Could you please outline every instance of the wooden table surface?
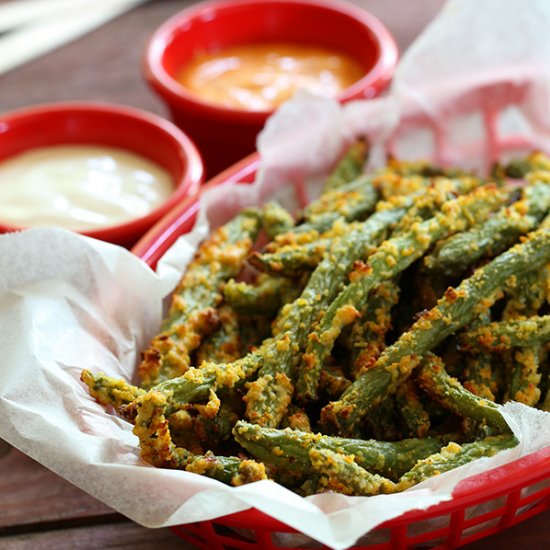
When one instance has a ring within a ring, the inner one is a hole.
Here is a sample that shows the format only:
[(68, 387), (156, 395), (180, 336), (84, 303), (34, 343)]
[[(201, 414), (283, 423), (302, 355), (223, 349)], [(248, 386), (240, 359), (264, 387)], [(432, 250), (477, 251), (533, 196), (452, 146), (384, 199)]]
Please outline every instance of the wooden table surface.
[[(162, 104), (146, 86), (140, 73), (140, 60), (146, 40), (159, 24), (184, 7), (196, 2), (177, 0), (157, 0), (142, 5), (81, 38), (0, 77), (0, 112), (43, 102), (65, 100), (105, 100), (138, 107), (166, 116), (167, 112)], [(136, 525), (0, 440), (0, 548), (4, 550), (27, 549), (56, 549), (191, 548), (166, 529), (152, 530)], [(445, 0), (354, 0), (379, 17), (395, 35), (402, 52), (440, 8)], [(546, 512), (502, 533), (468, 546), (469, 550), (522, 548), (535, 550), (550, 548), (550, 512)]]

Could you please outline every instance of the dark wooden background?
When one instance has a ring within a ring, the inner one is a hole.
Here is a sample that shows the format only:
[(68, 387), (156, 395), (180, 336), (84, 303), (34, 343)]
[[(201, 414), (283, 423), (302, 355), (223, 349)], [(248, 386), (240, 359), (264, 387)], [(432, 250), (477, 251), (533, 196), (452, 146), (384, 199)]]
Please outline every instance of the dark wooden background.
[[(43, 102), (69, 100), (104, 100), (142, 108), (166, 116), (167, 112), (162, 104), (147, 87), (141, 76), (141, 58), (146, 41), (155, 28), (174, 13), (196, 2), (177, 0), (153, 0), (131, 11), (73, 42), (5, 74), (0, 77), (0, 112)], [(134, 524), (0, 440), (0, 546), (1, 550), (30, 549), (58, 549), (191, 548), (173, 535), (169, 529), (149, 530)], [(355, 0), (381, 19), (395, 36), (401, 52), (406, 48), (443, 5), (444, 0)], [(550, 548), (550, 513), (546, 512), (505, 532), (467, 547), (471, 550), (544, 549)]]

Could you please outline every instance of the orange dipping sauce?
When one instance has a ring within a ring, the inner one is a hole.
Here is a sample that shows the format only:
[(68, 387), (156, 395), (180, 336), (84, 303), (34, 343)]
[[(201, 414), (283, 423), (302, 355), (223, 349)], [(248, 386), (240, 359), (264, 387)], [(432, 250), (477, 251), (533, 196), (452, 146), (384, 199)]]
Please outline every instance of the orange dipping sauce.
[(298, 89), (304, 89), (316, 94), (333, 97), (363, 77), (365, 72), (360, 63), (351, 57), (336, 51), (309, 45), (282, 43), (260, 43), (231, 47), (214, 54), (199, 55), (177, 75), (177, 81), (190, 92), (200, 97), (203, 101), (227, 107), (252, 111), (271, 110), (294, 95)]

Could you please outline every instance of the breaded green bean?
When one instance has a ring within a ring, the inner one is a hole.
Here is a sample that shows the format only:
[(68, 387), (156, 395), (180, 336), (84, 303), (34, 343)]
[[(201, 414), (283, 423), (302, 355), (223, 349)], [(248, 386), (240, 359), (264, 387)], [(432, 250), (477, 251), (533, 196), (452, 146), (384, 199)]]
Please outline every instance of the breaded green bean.
[(402, 440), (404, 437), (399, 421), (395, 405), (395, 400), (393, 394), (384, 399), (369, 411), (369, 413), (364, 420), (364, 428), (369, 433), (369, 437), (381, 441), (395, 441)]
[(400, 491), (408, 488), (434, 476), (441, 474), (480, 458), (493, 456), (503, 450), (515, 447), (518, 443), (517, 439), (512, 435), (497, 435), (499, 436), (488, 437), (484, 440), (467, 443), (462, 446), (456, 443), (450, 443), (439, 452), (433, 455), (421, 460), (408, 472), (402, 476), (397, 485), (396, 489)]
[(433, 170), (427, 163), (412, 163), (390, 160), (387, 166), (377, 171), (373, 176), (373, 182), (385, 200), (398, 195), (410, 195), (419, 192), (425, 192), (427, 188), (433, 184), (433, 178), (440, 177), (450, 179), (476, 179), (480, 185), (482, 183), (479, 179), (458, 171), (437, 169)]
[(272, 239), (281, 234), (291, 231), (295, 224), (294, 219), (290, 213), (276, 202), (269, 202), (262, 207), (262, 226), (268, 237)]
[(174, 292), (169, 313), (162, 325), (160, 334), (155, 337), (143, 355), (143, 359), (138, 369), (139, 376), (143, 387), (148, 388), (185, 373), (190, 367), (190, 353), (199, 346), (203, 338), (212, 332), (218, 325), (216, 308), (221, 301), (220, 286), (222, 282), (237, 275), (253, 245), (260, 227), (259, 210), (250, 209), (242, 212), (225, 225), (219, 228), (208, 238), (201, 245)]
[(485, 423), (503, 433), (508, 433), (510, 430), (500, 411), (499, 406), (488, 400), (475, 395), (464, 388), (457, 379), (448, 375), (440, 358), (430, 353), (425, 358), (421, 365), (417, 380), (422, 389), (442, 406), (461, 416)]
[(312, 221), (308, 221), (294, 227), (292, 231), (279, 235), (265, 246), (263, 252), (268, 253), (274, 253), (284, 248), (288, 250), (289, 248), (294, 247), (307, 246), (322, 240), (330, 241), (335, 237), (339, 237), (353, 229), (355, 223), (361, 223), (353, 219), (346, 221), (338, 212), (327, 212), (315, 216)]
[(550, 340), (550, 315), (543, 316), (535, 316), (525, 319), (495, 322), (464, 332), (460, 335), (460, 344), (465, 349), (471, 349), (478, 348), (493, 352), (503, 351), (515, 347), (530, 347), (544, 344)]
[(345, 221), (338, 212), (327, 212), (316, 215), (311, 221), (303, 222), (297, 225), (290, 231), (286, 233), (278, 235), (272, 242), (267, 244), (268, 249), (275, 247), (294, 245), (302, 245), (311, 243), (319, 239), (321, 234), (329, 232), (337, 221)]
[(248, 262), (258, 270), (276, 276), (295, 277), (313, 269), (320, 263), (324, 255), (330, 247), (333, 241), (332, 239), (324, 238), (306, 244), (298, 245), (288, 245), (280, 247), (274, 252), (254, 252), (248, 257)]
[(550, 171), (550, 158), (541, 152), (535, 152), (528, 155), (527, 157), (510, 161), (504, 168), (506, 176), (513, 178), (523, 178), (531, 172), (542, 171)]
[(374, 210), (379, 198), (378, 192), (374, 186), (370, 177), (366, 175), (361, 175), (357, 179), (351, 180), (343, 186), (333, 190), (326, 191), (317, 199), (313, 201), (304, 209), (303, 214), (305, 221), (316, 226), (316, 219), (320, 216), (324, 216), (328, 213), (334, 214), (335, 213), (348, 222), (356, 220), (363, 219)]
[(167, 406), (166, 396), (159, 392), (150, 391), (136, 400), (137, 413), (136, 420), (133, 432), (140, 439), (141, 457), (147, 462), (158, 467), (180, 469), (204, 475), (235, 486), (267, 478), (264, 465), (251, 460), (245, 460), (234, 457), (221, 457), (208, 453), (203, 456), (197, 456), (182, 448), (176, 447), (172, 441), (165, 413)]
[(283, 305), (292, 301), (298, 297), (301, 292), (303, 285), (298, 281), (289, 279), (282, 277), (272, 277), (267, 275), (259, 278), (257, 284), (251, 284), (243, 282), (237, 282), (232, 279), (225, 284), (223, 290), (224, 300), (237, 311), (244, 314), (263, 315), (271, 315), (276, 313)]
[(283, 471), (289, 471), (298, 473), (307, 472), (310, 466), (309, 453), (310, 448), (326, 449), (354, 456), (357, 464), (365, 469), (385, 476), (395, 480), (412, 468), (417, 461), (439, 451), (445, 443), (442, 438), (407, 439), (400, 441), (391, 442), (333, 437), (316, 433), (308, 433), (295, 430), (266, 428), (239, 420), (232, 431), (236, 441), (260, 461), (270, 464)]
[(368, 142), (364, 139), (359, 139), (349, 146), (343, 155), (329, 175), (326, 180), (324, 188), (324, 192), (336, 189), (353, 180), (363, 172), (363, 168), (368, 158), (369, 150)]
[(514, 279), (507, 290), (508, 298), (502, 314), (502, 321), (516, 320), (536, 315), (540, 308), (545, 304), (547, 295), (546, 288), (550, 279), (550, 273), (549, 266), (545, 266), (540, 270), (536, 270)]
[(225, 363), (237, 360), (240, 356), (240, 328), (237, 314), (229, 305), (223, 305), (219, 310), (220, 327), (205, 340), (198, 349), (196, 355), (196, 364), (199, 365), (205, 362)]
[(308, 337), (308, 346), (304, 355), (297, 384), (301, 398), (312, 400), (316, 398), (319, 374), (322, 367), (343, 327), (355, 319), (358, 314), (357, 310), (362, 308), (368, 299), (369, 293), (381, 283), (397, 276), (425, 253), (433, 243), (445, 236), (463, 229), (484, 218), (502, 202), (502, 196), (493, 185), (477, 188), (469, 194), (447, 202), (443, 205), (442, 210), (429, 220), (413, 226), (409, 232), (402, 235), (385, 241), (368, 259), (368, 263), (359, 267), (350, 276), (351, 283), (333, 301), (321, 320)]
[(529, 406), (535, 406), (539, 401), (541, 394), (539, 386), (541, 375), (539, 368), (544, 351), (541, 346), (534, 346), (515, 350), (511, 355), (511, 366), (508, 387), (504, 400), (505, 401), (511, 400), (523, 403)]
[(401, 234), (409, 230), (415, 223), (419, 223), (433, 217), (436, 212), (441, 208), (444, 203), (455, 198), (460, 195), (463, 195), (482, 185), (481, 179), (473, 178), (468, 178), (452, 179), (439, 177), (433, 179), (427, 187), (424, 192), (415, 196), (413, 205), (397, 225), (394, 231), (394, 236)]
[(236, 361), (229, 363), (214, 363), (210, 362), (204, 363), (198, 367), (192, 367), (182, 376), (163, 382), (151, 389), (166, 395), (169, 405), (169, 411), (177, 410), (186, 404), (204, 402), (209, 396), (212, 389), (226, 391), (241, 387), (245, 382), (255, 374), (261, 365), (265, 354), (271, 352), (275, 344), (273, 339), (267, 339), (262, 345)]
[(492, 363), (492, 358), (488, 353), (477, 353), (467, 354), (465, 361), (464, 378), (463, 385), (469, 391), (478, 396), (489, 400), (495, 403), (498, 390), (498, 386), (496, 378), (493, 372)]
[(536, 220), (531, 216), (512, 214), (506, 214), (493, 217), (467, 232), (457, 234), (449, 239), (432, 255), (425, 259), (425, 267), (429, 270), (437, 270), (449, 275), (460, 273), (486, 255), (492, 257), (506, 249), (517, 241), (518, 237), (535, 228)]
[(256, 381), (250, 383), (248, 392), (245, 398), (247, 405), (246, 417), (253, 422), (266, 426), (276, 427), (285, 413), (293, 392), (292, 369), (299, 358), (299, 352), (303, 347), (311, 324), (334, 297), (343, 283), (356, 258), (360, 258), (367, 247), (380, 242), (392, 226), (405, 212), (405, 208), (395, 208), (391, 210), (384, 210), (373, 215), (356, 229), (335, 242), (330, 251), (313, 272), (300, 297), (283, 308), (274, 323), (274, 339), (262, 352), (262, 365)]
[(116, 410), (120, 410), (121, 407), (127, 405), (145, 393), (146, 391), (121, 379), (117, 379), (107, 376), (103, 373), (95, 374), (85, 368), (81, 374), (80, 380), (88, 386), (90, 395), (99, 403), (104, 406), (108, 406), (112, 405)]
[[(493, 372), (491, 355), (481, 350), (473, 350), (469, 353), (466, 353), (464, 359), (464, 370), (461, 374), (463, 379), (463, 384), (466, 389), (476, 395), (495, 402), (498, 389), (497, 379)], [(491, 322), (491, 313), (488, 308), (486, 311), (481, 313), (479, 317), (470, 324), (468, 328), (478, 328), (486, 325)], [(447, 372), (449, 372), (446, 361), (444, 360), (446, 366)]]
[(468, 231), (452, 236), (439, 247), (436, 252), (425, 259), (425, 265), (428, 269), (440, 271), (450, 275), (458, 273), (473, 265), (479, 260), (486, 256), (492, 257), (500, 253), (516, 242), (520, 236), (534, 229), (550, 207), (550, 184), (543, 182), (537, 182), (524, 189), (524, 198), (510, 206), (505, 208), (484, 222), (475, 226)]
[(239, 486), (261, 480), (269, 479), (264, 465), (253, 460), (234, 457), (227, 457), (215, 455), (211, 452), (207, 452), (202, 456), (191, 456), (187, 461), (184, 468), (187, 472), (203, 475), (233, 486)]
[(425, 437), (430, 429), (430, 418), (421, 401), (418, 395), (415, 383), (410, 378), (406, 380), (397, 388), (395, 396), (396, 409), (401, 417), (402, 422), (405, 427), (407, 437)]
[(392, 326), (391, 311), (398, 301), (400, 292), (399, 286), (391, 279), (382, 283), (373, 291), (361, 313), (361, 318), (354, 323), (351, 330), (352, 358), (351, 372), (354, 379), (364, 370), (373, 365), (385, 347), (386, 335)]
[[(318, 240), (322, 234), (332, 231), (335, 223), (345, 221), (349, 223), (363, 218), (366, 213), (374, 209), (376, 202), (375, 198), (376, 189), (380, 188), (388, 175), (375, 177), (363, 176), (345, 185), (334, 194), (327, 193), (311, 203), (306, 211), (306, 222), (296, 226), (291, 232), (277, 237), (275, 241), (279, 246), (286, 245), (308, 244)], [(457, 179), (439, 178), (434, 181), (425, 177), (414, 176), (414, 184), (401, 187), (391, 187), (391, 192), (386, 193), (385, 200), (394, 201), (397, 197), (408, 200), (408, 210), (414, 211), (407, 215), (408, 225), (418, 217), (417, 212), (426, 202), (426, 195), (431, 195), (431, 203), (438, 199), (441, 204), (442, 197), (453, 198), (453, 196), (464, 194), (481, 185), (481, 180), (472, 177)], [(376, 204), (377, 210), (383, 201)], [(390, 179), (396, 177), (393, 173)]]
[(319, 487), (323, 490), (329, 490), (348, 495), (365, 496), (391, 493), (395, 492), (396, 486), (394, 482), (380, 475), (370, 473), (355, 462), (353, 455), (345, 455), (326, 449), (320, 449), (313, 447), (309, 452), (312, 470), (320, 475)]
[(339, 221), (350, 222), (363, 219), (374, 210), (378, 200), (378, 193), (369, 177), (363, 175), (337, 189), (325, 192), (319, 198), (312, 201), (303, 212), (303, 222), (295, 226), (291, 231), (276, 236), (274, 240), (279, 246), (311, 243), (318, 239), (321, 234), (331, 231), (335, 223)]
[[(504, 397), (504, 401), (511, 400), (518, 401), (533, 407), (538, 401), (541, 393), (539, 386), (541, 375), (539, 371), (540, 361), (545, 354), (542, 345), (538, 344), (533, 346), (509, 351), (502, 354), (505, 367), (507, 387)], [(521, 320), (536, 315), (547, 299), (545, 286), (548, 278), (548, 266), (544, 266), (541, 270), (530, 272), (515, 280), (508, 290), (508, 300), (502, 314), (502, 321)]]
[(330, 399), (336, 399), (353, 383), (345, 375), (343, 371), (340, 367), (329, 365), (325, 365), (320, 374), (320, 382), (319, 380), (320, 390)]
[(519, 276), (526, 272), (540, 268), (550, 261), (550, 229), (541, 229), (530, 234), (524, 242), (516, 245), (476, 271), (470, 278), (463, 280), (456, 289), (449, 288), (433, 309), (421, 315), (408, 332), (402, 334), (394, 344), (386, 348), (374, 366), (363, 373), (343, 395), (341, 399), (324, 407), (321, 417), (323, 423), (327, 428), (334, 427), (343, 434), (351, 433), (362, 417), (386, 395), (393, 393), (401, 382), (406, 379), (418, 364), (419, 358), (439, 344), (447, 337), (470, 322), (489, 307), (497, 300), (510, 277)]
[(304, 432), (311, 432), (311, 423), (309, 418), (305, 410), (301, 408), (291, 404), (286, 414), (281, 423), (281, 428), (287, 428)]
[(299, 239), (289, 244), (281, 244), (274, 241), (266, 246), (263, 252), (252, 252), (247, 261), (260, 271), (279, 276), (295, 277), (310, 271), (320, 263), (323, 257), (333, 244), (335, 240), (340, 238), (359, 228), (361, 222), (354, 222), (348, 223), (339, 218), (332, 225), (328, 230), (320, 234), (311, 234), (312, 239), (301, 243)]

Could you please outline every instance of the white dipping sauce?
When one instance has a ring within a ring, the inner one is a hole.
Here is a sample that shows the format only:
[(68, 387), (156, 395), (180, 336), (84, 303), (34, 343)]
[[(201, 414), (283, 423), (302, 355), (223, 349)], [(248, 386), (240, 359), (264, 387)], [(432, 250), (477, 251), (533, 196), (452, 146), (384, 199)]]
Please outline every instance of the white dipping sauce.
[(166, 170), (146, 158), (122, 149), (99, 146), (66, 145), (45, 147), (30, 150), (0, 162), (0, 223), (23, 227), (54, 225), (73, 230), (88, 230), (114, 225), (144, 216), (167, 200), (174, 188), (173, 180)]

